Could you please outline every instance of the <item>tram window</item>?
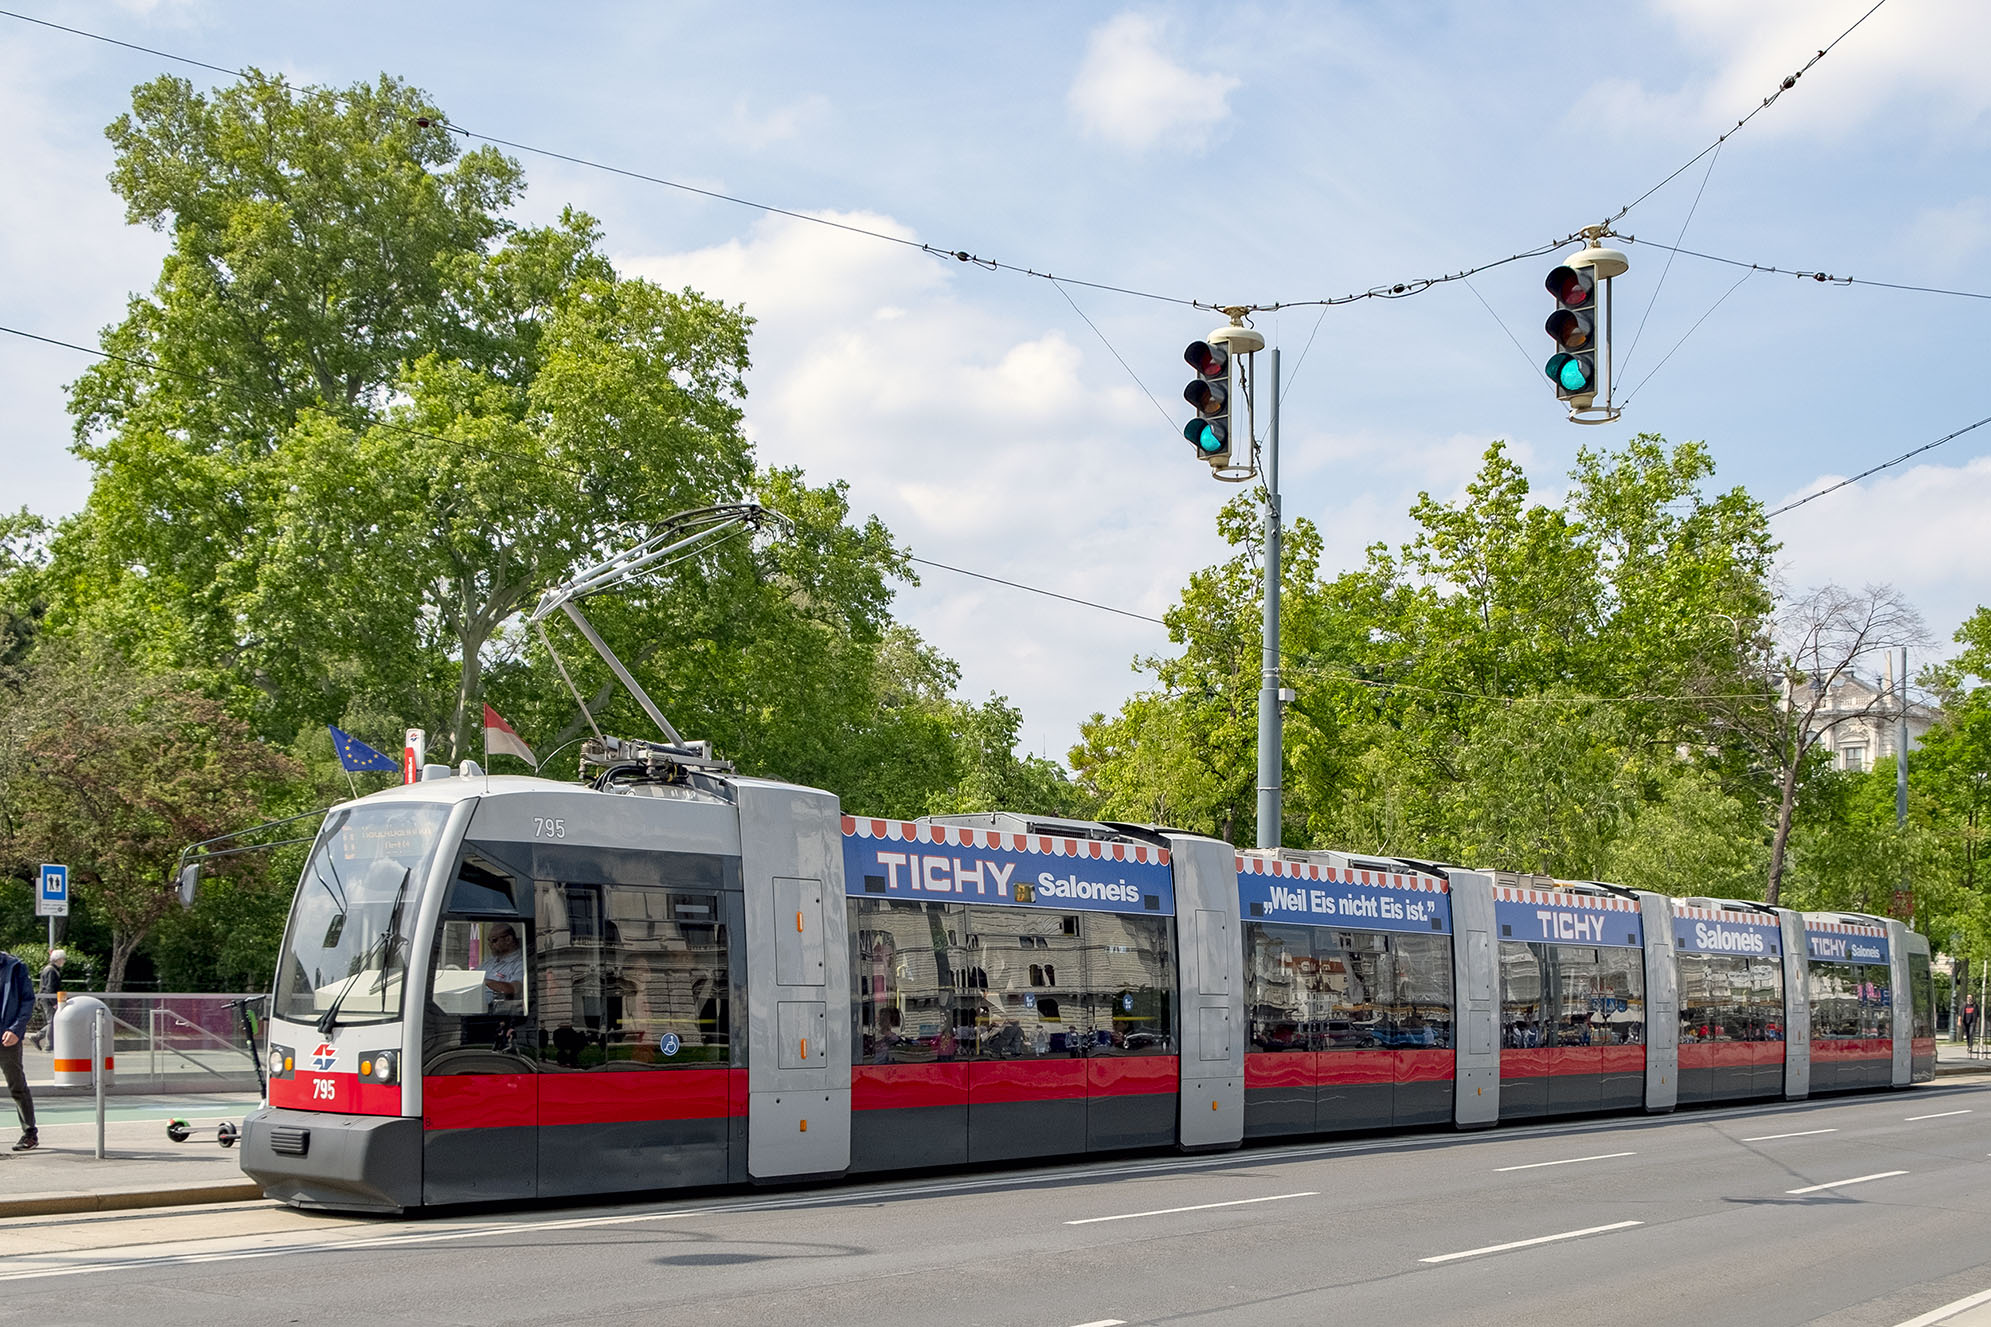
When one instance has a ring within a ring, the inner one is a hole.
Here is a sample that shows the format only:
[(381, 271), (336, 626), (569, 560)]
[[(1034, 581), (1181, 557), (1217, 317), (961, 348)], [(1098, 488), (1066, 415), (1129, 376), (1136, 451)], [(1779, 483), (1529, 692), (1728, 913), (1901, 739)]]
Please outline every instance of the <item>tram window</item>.
[(1321, 1050), (1378, 1048), (1387, 1045), (1390, 1032), (1390, 1008), (1394, 987), (1386, 938), (1382, 934), (1321, 929), (1314, 933), (1314, 953), (1320, 969), (1319, 982), (1328, 1003), (1326, 1022), (1318, 1042)]
[[(425, 1071), (437, 1071), (428, 1058), (461, 1050), (492, 1052), (510, 1056), (529, 1056), (533, 1049), (533, 1021), (537, 992), (527, 954), (532, 928), (521, 922), (486, 919), (444, 918), (438, 930), (432, 958), (425, 1036)], [(479, 1071), (493, 1071), (486, 1062)]]
[(1392, 1044), (1407, 1048), (1450, 1048), (1453, 1044), (1453, 976), (1451, 942), (1447, 936), (1394, 934), (1389, 937), (1395, 986), (1392, 1014)]
[(519, 913), (514, 879), (491, 864), (466, 855), (451, 885), (445, 909), (445, 913), (466, 914)]
[(1809, 964), (1812, 1036), (1818, 1039), (1835, 1039), (1854, 1038), (1860, 1036), (1860, 1011), (1854, 988), (1856, 966), (1813, 960)]
[(1593, 1021), (1598, 1015), (1601, 950), (1585, 946), (1553, 946), (1550, 950), (1556, 976), (1556, 1002), (1555, 1044), (1566, 1046), (1585, 1046), (1595, 1044)]
[(1858, 965), (1858, 984), (1856, 993), (1860, 1011), (1861, 1029), (1858, 1035), (1864, 1038), (1891, 1038), (1893, 1031), (1891, 992), (1892, 973), (1889, 965)]
[(1911, 1036), (1918, 1039), (1926, 1039), (1935, 1036), (1933, 1017), (1933, 992), (1929, 956), (1921, 953), (1910, 953), (1908, 960), (1911, 989), (1912, 1011)]
[(1598, 975), (1591, 1020), (1592, 1044), (1601, 1045), (1641, 1044), (1644, 1040), (1645, 1021), (1643, 951), (1629, 948), (1604, 948), (1599, 951)]
[(1090, 1055), (1168, 1055), (1176, 1053), (1173, 1023), (1173, 957), (1170, 947), (1170, 925), (1164, 918), (1099, 912), (1084, 914), (1081, 921), (1083, 969), (1082, 994), (1067, 1016), (1083, 1025), (1079, 1035)]
[(1712, 989), (1716, 978), (1713, 970), (1715, 957), (1706, 954), (1682, 952), (1676, 955), (1680, 1025), (1679, 1039), (1682, 1044), (1691, 1044), (1713, 1039), (1719, 1020), (1719, 1006)]
[[(979, 981), (966, 1013), (973, 1032), (973, 1055), (986, 1060), (1070, 1056), (1083, 1053), (1091, 1031), (1083, 1015), (1067, 1018), (1066, 1003), (1080, 992), (1076, 983), (1084, 965), (1076, 918), (1052, 911), (1029, 908), (970, 906), (970, 962)], [(1054, 974), (1064, 980), (1058, 984), (1032, 985), (1029, 972), (1034, 962), (1046, 978)]]
[(1312, 938), (1309, 928), (1247, 921), (1245, 928), (1249, 988), (1247, 994), (1251, 1048), (1260, 1052), (1305, 1051), (1312, 1047), (1312, 996), (1317, 987), (1319, 966), (1312, 954)]
[(852, 937), (853, 1041), (858, 1062), (869, 1064), (918, 1063), (954, 1060), (963, 1055), (964, 1039), (972, 1040), (971, 1016), (962, 1016), (968, 981), (967, 957), (954, 939), (966, 929), (965, 906), (891, 899), (859, 898), (850, 900), (850, 932)]
[(542, 1057), (559, 1068), (622, 1070), (703, 1067), (730, 1062), (731, 1022), (728, 934), (715, 895), (686, 893), (653, 886), (538, 881), (539, 935), (534, 966), (539, 976), (539, 1024), (546, 1029)]
[(1784, 1007), (1782, 966), (1776, 959), (1749, 959), (1755, 1017), (1752, 1021), (1755, 1040), (1782, 1041), (1784, 1037)]
[(1543, 996), (1542, 970), (1537, 946), (1522, 942), (1500, 941), (1500, 984), (1502, 1008), (1502, 1045), (1511, 1048), (1530, 1048), (1542, 1045), (1541, 1007)]

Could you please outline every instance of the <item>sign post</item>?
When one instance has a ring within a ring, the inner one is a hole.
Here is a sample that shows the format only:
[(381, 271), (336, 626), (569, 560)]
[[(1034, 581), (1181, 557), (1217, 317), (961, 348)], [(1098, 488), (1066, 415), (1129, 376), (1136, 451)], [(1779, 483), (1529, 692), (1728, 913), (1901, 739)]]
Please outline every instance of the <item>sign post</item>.
[(43, 864), (40, 869), (36, 900), (36, 914), (48, 918), (49, 949), (53, 950), (56, 942), (55, 919), (69, 914), (68, 867), (62, 864)]

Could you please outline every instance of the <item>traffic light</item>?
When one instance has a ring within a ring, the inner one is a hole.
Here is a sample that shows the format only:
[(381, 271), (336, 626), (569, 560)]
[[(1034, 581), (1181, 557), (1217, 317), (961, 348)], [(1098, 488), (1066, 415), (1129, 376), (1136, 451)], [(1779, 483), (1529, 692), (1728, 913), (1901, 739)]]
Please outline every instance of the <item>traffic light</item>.
[(1598, 373), (1597, 357), (1598, 343), (1596, 296), (1597, 283), (1594, 266), (1560, 265), (1549, 274), (1544, 285), (1557, 304), (1544, 326), (1557, 348), (1545, 365), (1546, 375), (1554, 382), (1558, 399), (1574, 402), (1576, 408), (1587, 407), (1596, 395)]
[(1183, 357), (1197, 375), (1182, 392), (1195, 413), (1182, 432), (1200, 457), (1214, 467), (1228, 466), (1231, 454), (1230, 353), (1225, 345), (1199, 340), (1186, 347)]

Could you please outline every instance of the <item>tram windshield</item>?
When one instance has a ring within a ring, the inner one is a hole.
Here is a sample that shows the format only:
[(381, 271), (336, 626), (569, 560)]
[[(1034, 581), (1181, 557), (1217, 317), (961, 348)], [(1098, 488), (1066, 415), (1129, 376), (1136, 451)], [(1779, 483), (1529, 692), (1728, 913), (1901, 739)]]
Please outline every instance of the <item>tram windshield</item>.
[(329, 817), (305, 866), (279, 960), (274, 1015), (296, 1021), (350, 1024), (392, 1021), (401, 1017), (408, 941), (424, 876), (437, 845), (449, 808), (433, 804), (399, 804), (342, 810)]

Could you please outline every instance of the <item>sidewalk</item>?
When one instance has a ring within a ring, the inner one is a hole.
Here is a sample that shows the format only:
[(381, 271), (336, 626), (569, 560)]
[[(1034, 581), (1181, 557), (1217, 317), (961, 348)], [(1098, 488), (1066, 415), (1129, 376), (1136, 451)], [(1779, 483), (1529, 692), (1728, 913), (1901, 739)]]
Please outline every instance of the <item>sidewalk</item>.
[(1940, 1078), (1965, 1073), (1991, 1073), (1991, 1041), (1979, 1038), (1974, 1046), (1977, 1054), (1974, 1058), (1970, 1048), (1962, 1043), (1953, 1043), (1946, 1039), (1938, 1039), (1936, 1073)]
[[(237, 1152), (216, 1145), (211, 1126), (222, 1119), (238, 1122), (259, 1100), (254, 1094), (114, 1098), (106, 1103), (106, 1158), (95, 1158), (96, 1128), (93, 1102), (65, 1099), (36, 1103), (41, 1147), (25, 1154), (0, 1150), (0, 1218), (258, 1199), (261, 1190), (240, 1171)], [(175, 1144), (166, 1135), (167, 1119), (184, 1119), (198, 1131), (187, 1143)], [(12, 1112), (0, 1111), (10, 1131), (0, 1139), (0, 1147), (11, 1145)]]

